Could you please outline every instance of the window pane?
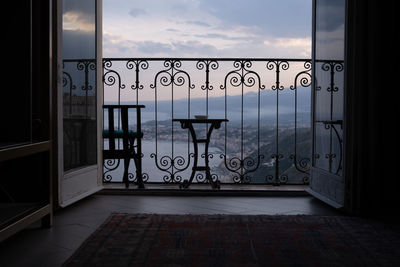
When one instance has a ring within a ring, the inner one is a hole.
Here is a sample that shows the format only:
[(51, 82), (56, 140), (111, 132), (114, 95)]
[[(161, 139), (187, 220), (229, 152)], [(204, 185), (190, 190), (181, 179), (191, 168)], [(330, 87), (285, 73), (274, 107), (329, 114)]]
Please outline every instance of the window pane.
[(315, 139), (314, 145), (315, 156), (314, 166), (336, 174), (341, 175), (342, 150), (341, 143), (343, 134), (342, 130), (344, 91), (344, 56), (345, 0), (318, 0), (316, 3), (316, 14), (315, 59)]
[(63, 71), (63, 118), (64, 134), (63, 138), (64, 146), (64, 171), (95, 164), (97, 163), (96, 106), (96, 97), (97, 93), (96, 78), (96, 0), (65, 0), (63, 3)]

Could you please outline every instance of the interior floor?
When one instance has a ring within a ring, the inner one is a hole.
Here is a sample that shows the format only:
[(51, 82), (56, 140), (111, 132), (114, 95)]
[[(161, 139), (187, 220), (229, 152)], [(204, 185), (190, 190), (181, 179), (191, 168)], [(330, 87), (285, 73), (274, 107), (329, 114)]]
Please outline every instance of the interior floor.
[(237, 214), (248, 215), (267, 214), (272, 215), (276, 214), (293, 215), (299, 214), (318, 215), (341, 215), (338, 211), (309, 196), (283, 196), (275, 197), (267, 196), (263, 197), (235, 196), (148, 196), (122, 195), (108, 195), (96, 194), (68, 207), (58, 211), (54, 215), (54, 225), (49, 229), (42, 229), (39, 222), (0, 243), (0, 262), (2, 267), (9, 266), (60, 266), (82, 243), (86, 238), (102, 224), (111, 213), (146, 213), (169, 214)]

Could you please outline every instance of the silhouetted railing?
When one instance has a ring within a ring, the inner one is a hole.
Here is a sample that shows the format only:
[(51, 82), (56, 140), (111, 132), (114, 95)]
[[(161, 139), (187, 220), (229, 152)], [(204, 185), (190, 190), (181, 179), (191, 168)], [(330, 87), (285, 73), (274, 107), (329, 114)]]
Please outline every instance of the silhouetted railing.
[[(107, 58), (103, 60), (104, 76), (104, 89), (105, 99), (115, 103), (131, 102), (146, 105), (146, 110), (153, 118), (144, 118), (145, 135), (150, 143), (154, 143), (154, 151), (144, 156), (144, 160), (153, 159), (153, 166), (159, 170), (164, 182), (180, 182), (187, 176), (191, 166), (192, 151), (189, 135), (173, 122), (174, 118), (190, 118), (199, 113), (214, 118), (226, 118), (230, 121), (224, 124), (222, 129), (213, 133), (211, 145), (216, 148), (214, 152), (201, 157), (209, 157), (210, 161), (214, 161), (213, 178), (226, 183), (270, 183), (274, 184), (289, 183), (308, 183), (308, 176), (311, 146), (311, 139), (304, 141), (306, 136), (310, 137), (309, 102), (304, 96), (310, 98), (311, 66), (310, 60), (287, 59), (213, 59), (186, 58), (177, 59), (155, 58), (117, 59)], [(149, 174), (144, 167), (146, 181), (158, 179)], [(196, 177), (196, 182), (205, 182), (205, 176), (199, 173)], [(298, 109), (299, 100), (298, 93), (302, 94), (301, 113)], [(299, 143), (300, 138), (302, 143), (300, 148)]]
[(63, 148), (64, 170), (66, 171), (84, 166), (96, 164), (97, 160), (96, 142), (97, 138), (96, 133), (97, 129), (96, 98), (96, 61), (92, 59), (82, 59), (76, 60), (63, 60), (63, 75), (62, 79), (63, 89), (63, 95), (62, 99), (63, 109)]
[[(223, 183), (288, 184), (307, 184), (309, 180), (312, 136), (311, 129), (311, 60), (305, 59), (193, 58), (103, 58), (104, 104), (141, 104), (146, 106), (142, 114), (143, 144), (143, 177), (145, 182), (180, 183), (190, 175), (193, 162), (193, 149), (188, 131), (183, 129), (172, 119), (183, 118), (192, 118), (196, 115), (204, 115), (210, 118), (221, 118), (230, 120), (212, 133), (208, 155), (201, 154), (202, 158), (208, 157), (211, 167), (212, 178)], [(64, 97), (64, 113), (73, 113), (74, 105), (79, 99), (91, 102), (87, 93), (96, 81), (89, 73), (96, 69), (92, 60), (66, 60), (64, 64), (64, 91), (70, 98)], [(119, 160), (109, 160), (104, 163), (104, 182), (122, 182), (122, 169)], [(336, 135), (341, 144), (341, 135), (333, 122), (322, 121), (331, 138), (329, 157), (325, 157), (331, 167), (333, 160), (339, 161), (335, 166), (341, 166), (341, 155), (337, 157), (332, 150)], [(206, 182), (205, 175), (198, 173), (195, 178), (196, 183)], [(200, 126), (195, 130), (205, 136), (207, 126)], [(132, 169), (128, 178), (133, 182), (136, 178)], [(107, 113), (102, 117), (107, 121)], [(77, 81), (73, 76), (80, 76)]]

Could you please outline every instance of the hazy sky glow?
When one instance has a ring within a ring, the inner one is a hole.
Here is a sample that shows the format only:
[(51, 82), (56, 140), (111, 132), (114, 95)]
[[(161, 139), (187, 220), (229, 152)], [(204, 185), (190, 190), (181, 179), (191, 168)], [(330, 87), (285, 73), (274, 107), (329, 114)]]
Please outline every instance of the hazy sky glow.
[(311, 0), (139, 0), (103, 0), (103, 57), (266, 57), (311, 58)]

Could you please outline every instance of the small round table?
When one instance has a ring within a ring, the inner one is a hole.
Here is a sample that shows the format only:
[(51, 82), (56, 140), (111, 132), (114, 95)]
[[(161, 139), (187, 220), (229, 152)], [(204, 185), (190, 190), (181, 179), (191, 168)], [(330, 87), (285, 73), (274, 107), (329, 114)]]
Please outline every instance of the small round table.
[[(213, 189), (220, 189), (220, 185), (219, 181), (213, 181), (211, 175), (210, 171), (208, 155), (208, 151), (210, 140), (211, 134), (214, 129), (219, 129), (222, 122), (228, 122), (228, 119), (173, 119), (173, 121), (180, 122), (182, 129), (189, 129), (193, 141), (194, 153), (194, 163), (192, 168), (192, 172), (189, 180), (184, 180), (180, 187), (181, 188), (188, 188), (192, 182), (194, 178), (196, 171), (206, 171), (206, 178), (211, 185)], [(207, 134), (206, 139), (201, 139), (197, 138), (193, 125), (194, 124), (210, 124)], [(198, 147), (198, 143), (205, 143), (205, 166), (198, 166), (198, 160), (199, 154)]]

